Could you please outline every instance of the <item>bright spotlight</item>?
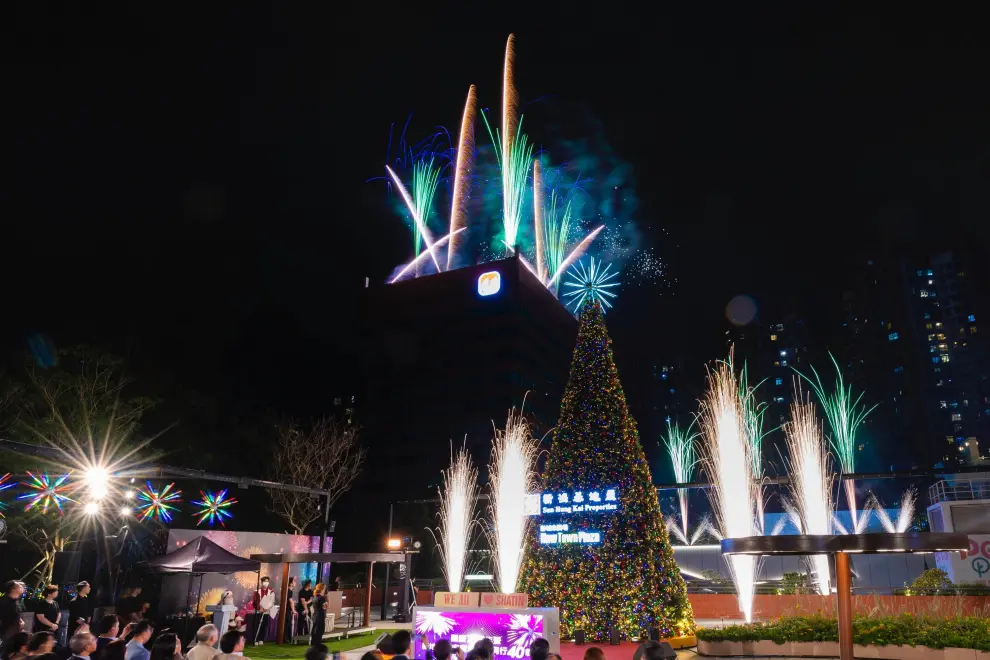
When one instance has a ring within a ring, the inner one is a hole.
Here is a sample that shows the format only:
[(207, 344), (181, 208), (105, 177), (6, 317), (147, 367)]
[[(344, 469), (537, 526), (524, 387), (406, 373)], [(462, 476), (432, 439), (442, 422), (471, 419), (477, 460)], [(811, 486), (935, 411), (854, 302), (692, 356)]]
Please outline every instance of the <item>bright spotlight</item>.
[(130, 508), (126, 507), (122, 507), (119, 512), (120, 516), (125, 517), (131, 515), (132, 511)]
[(132, 490), (127, 490), (124, 495), (126, 499), (134, 499), (136, 493)]
[(86, 470), (84, 477), (85, 482), (92, 497), (96, 499), (102, 499), (108, 495), (109, 489), (110, 474), (105, 467), (96, 466)]
[(85, 505), (84, 511), (88, 515), (96, 515), (99, 511), (99, 504), (95, 502), (90, 502)]
[(393, 538), (392, 539), (388, 539), (387, 543), (387, 547), (392, 550), (396, 550), (401, 548), (401, 540)]

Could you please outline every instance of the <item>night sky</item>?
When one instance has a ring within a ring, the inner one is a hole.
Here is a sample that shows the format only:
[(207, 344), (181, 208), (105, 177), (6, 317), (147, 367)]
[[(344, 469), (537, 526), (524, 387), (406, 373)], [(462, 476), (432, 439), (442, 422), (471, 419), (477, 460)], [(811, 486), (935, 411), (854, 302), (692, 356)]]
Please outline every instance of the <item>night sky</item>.
[[(149, 8), (128, 8), (129, 14), (50, 10), (31, 3), (21, 8), (4, 78), (8, 165), (0, 186), (5, 232), (0, 244), (6, 287), (0, 335), (7, 356), (22, 354), (29, 333), (47, 333), (57, 345), (86, 342), (127, 355), (150, 381), (179, 409), (195, 390), (216, 401), (216, 431), (261, 424), (273, 414), (318, 415), (330, 397), (347, 393), (355, 346), (353, 317), (364, 276), (380, 281), (408, 257), (408, 230), (387, 204), (380, 181), (392, 123), (397, 131), (411, 113), (415, 129), (456, 128), (468, 84), (478, 85), (479, 107), (498, 106), (503, 48), (509, 30), (517, 35), (517, 84), (523, 105), (532, 103), (532, 137), (584, 127), (564, 115), (595, 119), (603, 141), (634, 168), (643, 240), (667, 259), (674, 284), (625, 290), (609, 320), (621, 368), (675, 354), (700, 363), (721, 356), (725, 304), (735, 293), (753, 294), (765, 307), (786, 306), (821, 289), (841, 286), (846, 261), (869, 251), (944, 247), (960, 241), (986, 245), (990, 132), (985, 51), (957, 31), (892, 31), (888, 22), (759, 15), (712, 26), (703, 22), (624, 18), (624, 25), (658, 26), (652, 31), (586, 34), (533, 28), (521, 13), (517, 25), (495, 25), (484, 16), (456, 24), (453, 16), (413, 24), (377, 5), (352, 16), (311, 15), (292, 9), (212, 9), (172, 15)], [(230, 457), (230, 469), (257, 467), (258, 458)], [(181, 423), (172, 436), (180, 456), (184, 445)]]

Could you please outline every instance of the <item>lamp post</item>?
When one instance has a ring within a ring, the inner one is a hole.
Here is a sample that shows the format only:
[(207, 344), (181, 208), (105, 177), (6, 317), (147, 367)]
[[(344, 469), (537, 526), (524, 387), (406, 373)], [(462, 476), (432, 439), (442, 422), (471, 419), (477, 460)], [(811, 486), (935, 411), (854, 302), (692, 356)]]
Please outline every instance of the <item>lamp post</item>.
[(895, 552), (909, 553), (959, 551), (968, 549), (969, 545), (967, 534), (910, 532), (897, 534), (819, 535), (793, 535), (759, 536), (721, 540), (722, 555), (745, 554), (767, 556), (794, 555), (826, 555), (831, 554), (835, 556), (837, 601), (840, 660), (853, 660), (852, 620), (853, 616), (851, 563), (849, 555)]

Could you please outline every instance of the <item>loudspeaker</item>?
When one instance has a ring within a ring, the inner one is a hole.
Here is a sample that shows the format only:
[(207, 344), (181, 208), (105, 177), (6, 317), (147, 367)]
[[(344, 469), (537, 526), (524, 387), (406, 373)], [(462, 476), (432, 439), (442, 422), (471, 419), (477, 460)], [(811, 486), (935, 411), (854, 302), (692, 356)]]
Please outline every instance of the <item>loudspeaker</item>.
[(649, 631), (649, 641), (653, 641), (656, 642), (660, 640), (660, 630), (656, 628), (650, 628)]
[(381, 652), (386, 655), (392, 655), (392, 636), (387, 633), (383, 633), (375, 640), (375, 647)]
[(609, 627), (609, 641), (610, 645), (620, 645), (620, 634), (618, 629), (614, 625)]
[(577, 645), (585, 645), (585, 632), (582, 630), (576, 630), (574, 634), (574, 643)]
[(64, 551), (55, 553), (52, 583), (58, 585), (63, 588), (67, 585), (73, 584), (79, 581), (80, 566), (82, 557), (81, 551)]
[(657, 642), (662, 652), (664, 660), (676, 660), (677, 655), (676, 652), (668, 642)]

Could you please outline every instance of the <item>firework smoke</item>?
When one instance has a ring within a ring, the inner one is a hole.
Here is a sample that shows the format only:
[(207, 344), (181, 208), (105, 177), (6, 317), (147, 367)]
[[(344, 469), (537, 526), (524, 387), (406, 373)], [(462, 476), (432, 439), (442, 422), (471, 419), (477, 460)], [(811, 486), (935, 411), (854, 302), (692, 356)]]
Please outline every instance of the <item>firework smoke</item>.
[[(694, 423), (684, 431), (676, 423), (672, 426), (668, 421), (667, 428), (667, 435), (663, 440), (669, 454), (676, 483), (689, 483), (692, 479), (694, 468), (697, 463), (694, 443), (698, 433), (691, 433)], [(688, 490), (683, 488), (678, 490), (681, 524), (685, 543), (687, 542), (688, 524)]]
[[(836, 373), (836, 386), (832, 393), (828, 394), (817, 371), (812, 367), (815, 380), (802, 376), (813, 388), (819, 400), (832, 431), (831, 443), (840, 465), (842, 474), (855, 474), (856, 431), (876, 405), (868, 409), (860, 404), (863, 394), (853, 397), (852, 385), (845, 385), (842, 373), (835, 358), (830, 354)], [(855, 481), (846, 478), (843, 483), (853, 528), (855, 533), (861, 533), (865, 528), (866, 518), (861, 521), (858, 515), (855, 494)]]
[(544, 263), (544, 207), (542, 171), (539, 159), (534, 159), (533, 166), (533, 191), (534, 225), (537, 276), (541, 283), (546, 283), (546, 269)]
[[(463, 113), (456, 155), (449, 233), (453, 237), (458, 229), (466, 227), (471, 172), (474, 158), (475, 144), (474, 128), (476, 108), (476, 86), (470, 85)], [(453, 266), (453, 257), (459, 245), (452, 238), (448, 247), (447, 258), (447, 271)]]
[(530, 429), (521, 412), (517, 413), (513, 410), (509, 414), (504, 431), (496, 430), (489, 469), (489, 478), (491, 487), (492, 543), (499, 589), (503, 593), (511, 593), (515, 591), (524, 554), (524, 546), (530, 519), (525, 510), (525, 500), (528, 493), (534, 492), (536, 483), (535, 464), (539, 449), (537, 440), (533, 438)]
[(443, 473), (444, 481), (443, 488), (440, 492), (440, 521), (438, 546), (443, 560), (443, 569), (448, 585), (448, 590), (455, 593), (461, 590), (471, 530), (474, 522), (474, 506), (477, 495), (477, 481), (478, 471), (472, 464), (470, 453), (463, 446), (452, 459), (450, 468)]
[[(756, 523), (756, 508), (760, 487), (752, 473), (752, 462), (743, 411), (730, 352), (729, 359), (716, 365), (708, 374), (708, 387), (701, 407), (701, 461), (712, 485), (708, 493), (723, 538), (738, 538), (759, 535)], [(751, 622), (758, 559), (752, 555), (731, 555), (728, 563), (737, 592), (739, 605), (746, 621)]]
[[(791, 418), (784, 428), (789, 457), (787, 463), (791, 494), (801, 521), (801, 534), (829, 535), (832, 528), (832, 493), (833, 477), (827, 448), (820, 424), (816, 418), (814, 406), (796, 384), (794, 402), (791, 406)], [(820, 595), (828, 595), (830, 591), (830, 575), (827, 555), (814, 555), (809, 558), (816, 587)]]

